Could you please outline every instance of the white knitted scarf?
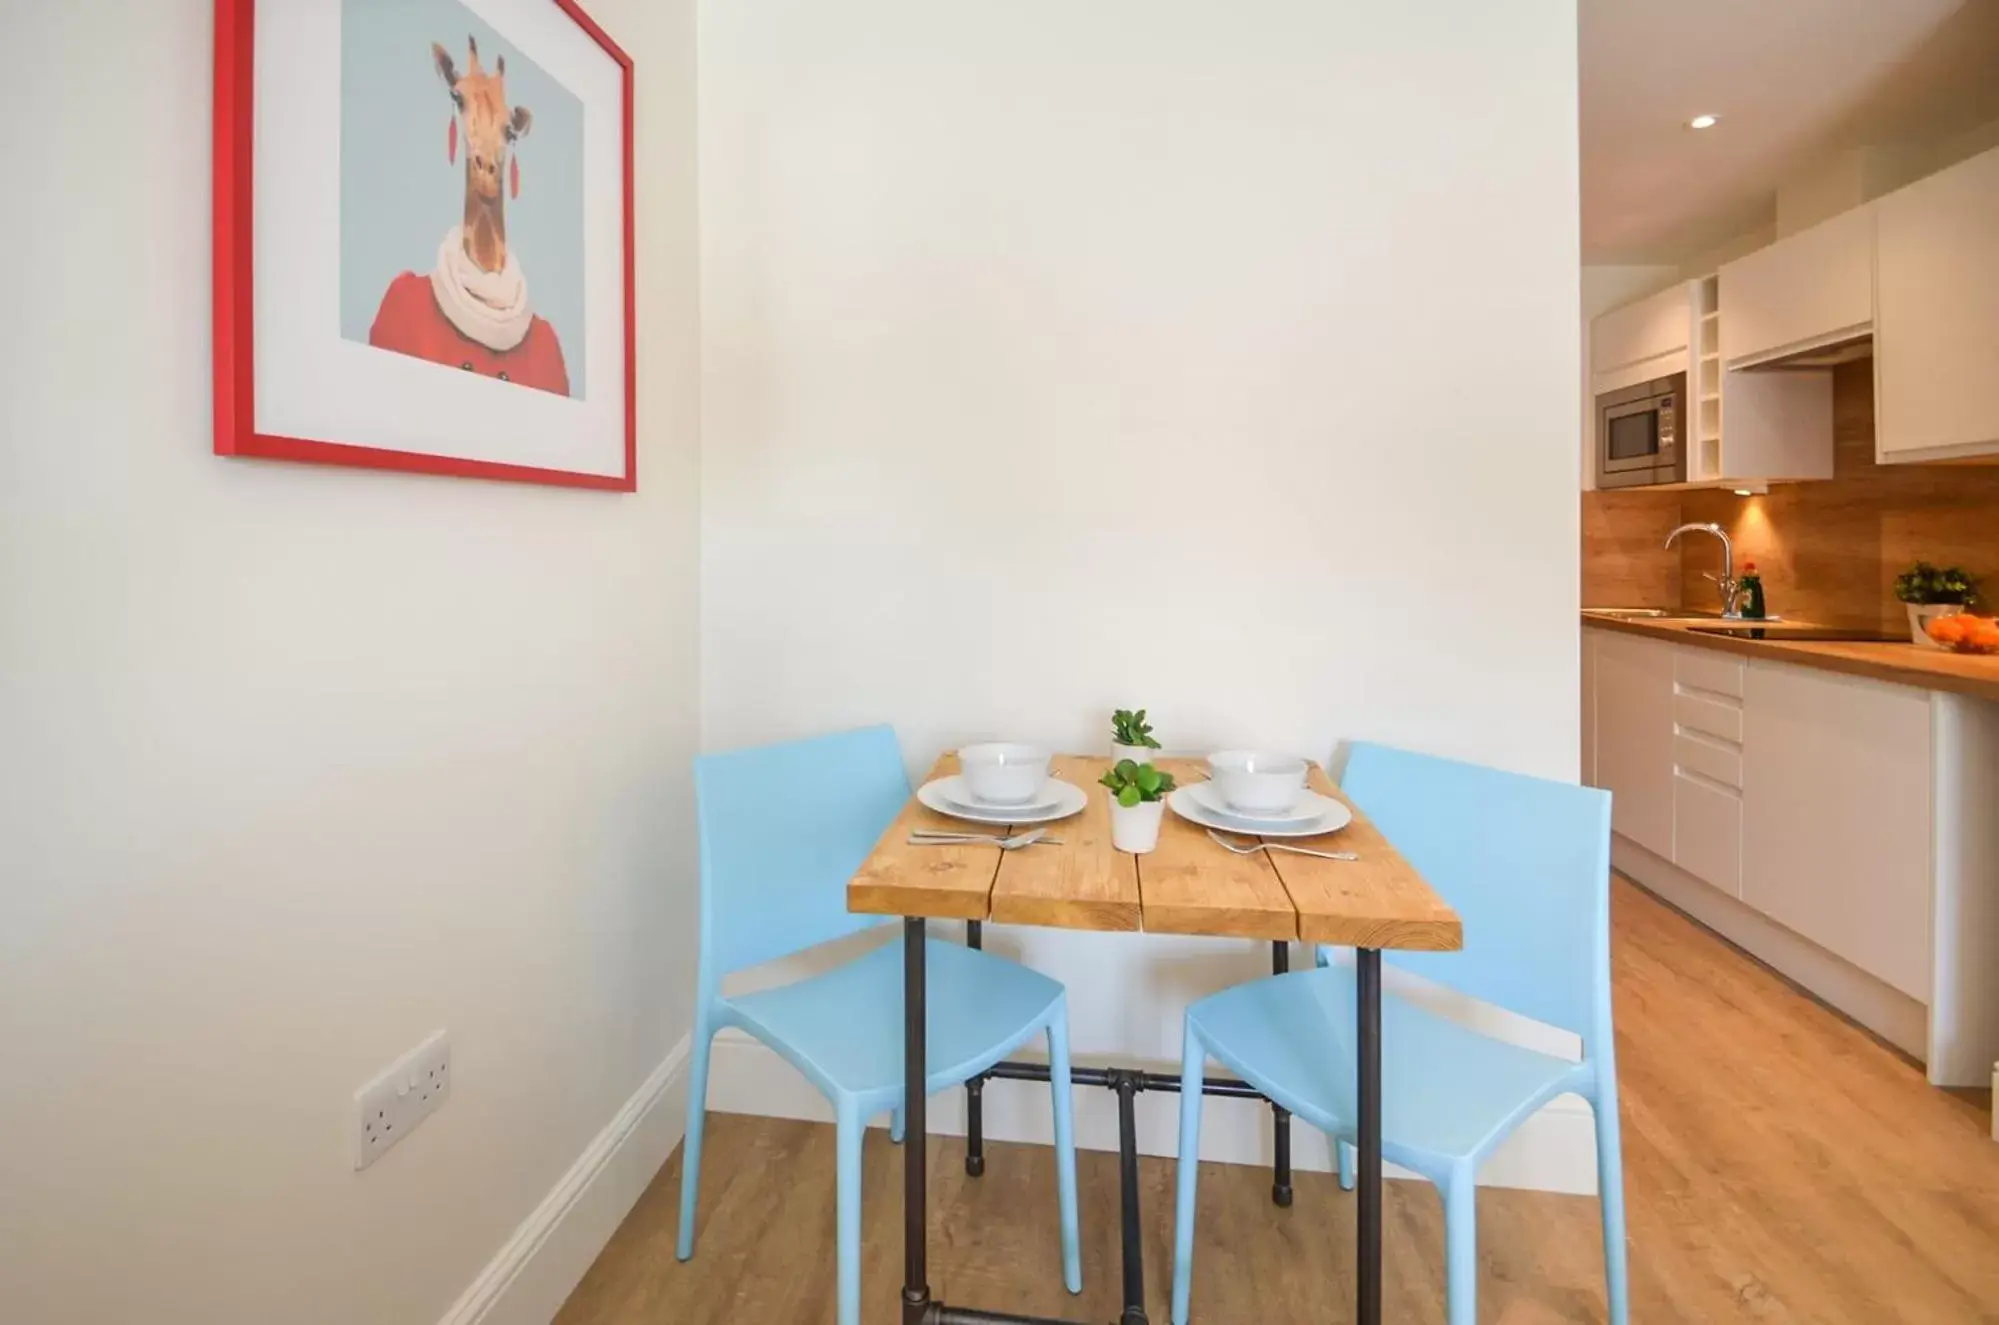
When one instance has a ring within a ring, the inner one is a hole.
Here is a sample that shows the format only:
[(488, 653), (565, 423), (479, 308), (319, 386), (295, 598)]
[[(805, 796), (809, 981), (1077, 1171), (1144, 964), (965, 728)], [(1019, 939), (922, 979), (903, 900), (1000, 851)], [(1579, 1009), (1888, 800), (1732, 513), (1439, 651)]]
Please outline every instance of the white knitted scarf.
[(454, 225), (446, 234), (439, 250), (438, 263), (430, 278), (437, 305), (457, 329), (468, 338), (497, 352), (512, 350), (526, 337), (533, 321), (525, 279), (510, 246), (501, 272), (484, 272), (465, 251), (462, 225)]

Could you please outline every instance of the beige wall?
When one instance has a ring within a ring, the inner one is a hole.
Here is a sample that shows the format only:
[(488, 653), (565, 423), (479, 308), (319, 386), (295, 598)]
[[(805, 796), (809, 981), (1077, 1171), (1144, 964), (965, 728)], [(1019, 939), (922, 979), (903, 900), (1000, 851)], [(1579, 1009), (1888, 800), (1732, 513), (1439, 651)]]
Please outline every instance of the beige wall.
[[(4, 391), (0, 390), (0, 1280), (0, 1317), (14, 1325), (431, 1325), (686, 1034), (693, 921), (688, 762), (696, 743), (697, 340), (691, 11), (685, 2), (598, 0), (592, 6), (639, 66), (640, 494), (625, 496), (223, 459), (210, 455), (209, 340), (211, 0), (10, 6), (0, 74), (30, 116), (0, 147), (8, 189)], [(351, 1171), (352, 1092), (439, 1026), (453, 1033), (457, 1082), (449, 1105), (366, 1173)]]
[[(1275, 745), (1327, 757), (1340, 739), (1371, 738), (1573, 779), (1577, 755), (1578, 217), (1574, 6), (1558, 2), (1324, 5), (1310, 0), (969, 3), (715, 0), (702, 8), (704, 309), (703, 574), (704, 740), (713, 747), (889, 719), (919, 769), (941, 749), (987, 734), (1102, 750), (1112, 707), (1147, 705), (1169, 748)], [(1018, 931), (1003, 940), (1068, 985), (1077, 1052), (1176, 1060), (1185, 1001), (1269, 966), (1255, 945)]]

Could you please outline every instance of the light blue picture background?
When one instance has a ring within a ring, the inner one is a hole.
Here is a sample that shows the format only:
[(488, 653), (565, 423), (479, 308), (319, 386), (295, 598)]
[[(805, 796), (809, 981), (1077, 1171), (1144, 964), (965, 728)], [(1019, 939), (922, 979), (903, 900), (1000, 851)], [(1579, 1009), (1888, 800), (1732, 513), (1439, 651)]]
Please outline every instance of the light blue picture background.
[(446, 230), (463, 220), (465, 145), (462, 130), (456, 164), (447, 159), (447, 132), (455, 110), (432, 56), (432, 42), (443, 45), (462, 73), (468, 64), (467, 35), (477, 40), (482, 68), (490, 72), (504, 53), (508, 101), (531, 110), (531, 130), (513, 145), (521, 174), (521, 194), (506, 203), (507, 240), (526, 278), (531, 308), (553, 326), (562, 348), (573, 398), (584, 397), (583, 103), (458, 0), (342, 0), (340, 304), (342, 337), (365, 344), (384, 293), (400, 273), (432, 271)]

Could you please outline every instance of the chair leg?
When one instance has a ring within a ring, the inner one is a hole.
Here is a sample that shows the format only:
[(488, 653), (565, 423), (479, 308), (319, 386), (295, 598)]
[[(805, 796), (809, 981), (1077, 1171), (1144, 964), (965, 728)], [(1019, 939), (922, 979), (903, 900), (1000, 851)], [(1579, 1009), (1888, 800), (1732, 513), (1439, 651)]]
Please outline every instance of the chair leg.
[(836, 1228), (838, 1325), (859, 1325), (861, 1317), (860, 1260), (861, 1250), (862, 1151), (866, 1128), (863, 1119), (853, 1104), (843, 1100), (837, 1105), (836, 1138), (837, 1165), (836, 1182), (837, 1223)]
[(705, 1125), (705, 1108), (713, 1034), (713, 1030), (702, 1017), (697, 1023), (693, 1036), (688, 1101), (688, 1113), (682, 1148), (683, 1175), (678, 1236), (676, 1258), (684, 1262), (691, 1257), (693, 1250), (701, 1155)]
[(1172, 1325), (1184, 1325), (1188, 1322), (1198, 1175), (1200, 1129), (1205, 1051), (1191, 1022), (1185, 1029), (1180, 1100), (1180, 1118), (1171, 1314)]
[(890, 1136), (892, 1143), (901, 1144), (905, 1136), (905, 1109), (901, 1106), (896, 1106), (893, 1110), (891, 1115)]
[(1073, 1101), (1065, 1003), (1056, 1010), (1047, 1027), (1057, 1171), (1060, 1230), (1065, 1286), (1072, 1295), (1082, 1292), (1078, 1203), (1073, 1122)]
[(1467, 1163), (1453, 1171), (1442, 1193), (1445, 1210), (1447, 1275), (1446, 1293), (1448, 1325), (1476, 1325), (1477, 1314), (1476, 1193), (1475, 1169)]
[(1628, 1325), (1628, 1272), (1620, 1123), (1615, 1088), (1602, 1092), (1602, 1098), (1591, 1100), (1595, 1116), (1598, 1157), (1598, 1173), (1609, 1318), (1611, 1325)]
[(1338, 1171), (1338, 1180), (1342, 1189), (1352, 1191), (1356, 1184), (1357, 1151), (1354, 1145), (1344, 1140), (1336, 1140)]

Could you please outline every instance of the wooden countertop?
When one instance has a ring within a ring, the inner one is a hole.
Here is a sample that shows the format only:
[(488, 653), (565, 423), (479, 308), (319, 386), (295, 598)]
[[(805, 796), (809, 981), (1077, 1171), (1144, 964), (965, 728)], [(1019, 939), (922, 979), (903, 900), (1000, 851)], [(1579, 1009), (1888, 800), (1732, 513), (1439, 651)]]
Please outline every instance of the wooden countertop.
[(1910, 643), (1762, 640), (1693, 631), (1686, 620), (1602, 617), (1583, 612), (1582, 621), (1586, 627), (1631, 633), (1710, 649), (1862, 676), (1887, 682), (1999, 701), (1999, 656), (1963, 655)]

